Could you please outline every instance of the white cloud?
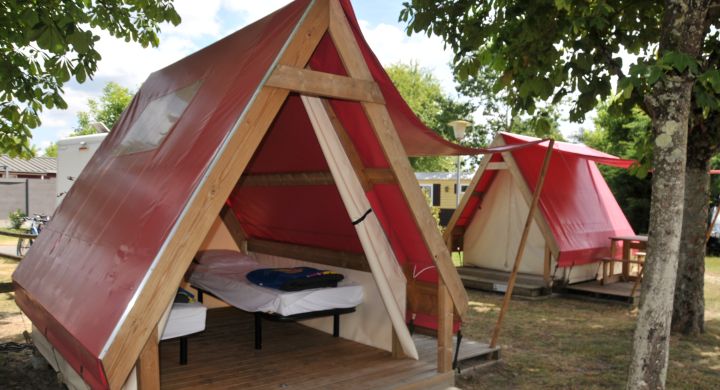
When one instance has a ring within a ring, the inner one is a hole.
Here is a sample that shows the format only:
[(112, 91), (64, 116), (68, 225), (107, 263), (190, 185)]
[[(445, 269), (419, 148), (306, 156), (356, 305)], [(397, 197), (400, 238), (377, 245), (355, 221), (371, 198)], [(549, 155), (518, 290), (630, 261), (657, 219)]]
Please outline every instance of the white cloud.
[(399, 62), (404, 63), (417, 62), (419, 66), (428, 70), (439, 80), (446, 93), (454, 94), (454, 84), (452, 70), (450, 66), (453, 56), (452, 51), (444, 49), (442, 40), (436, 36), (427, 37), (421, 34), (415, 34), (409, 37), (400, 27), (387, 24), (380, 24), (373, 26), (365, 20), (360, 20), (359, 23), (364, 36), (375, 54), (379, 59), (383, 66), (388, 66)]
[(169, 35), (164, 35), (158, 48), (144, 48), (136, 43), (130, 43), (115, 38), (104, 32), (98, 32), (102, 39), (96, 44), (97, 50), (102, 54), (102, 59), (99, 63), (95, 77), (99, 79), (107, 79), (112, 80), (120, 84), (134, 89), (138, 86), (154, 71), (169, 65), (198, 49), (191, 39)]
[(216, 36), (220, 34), (221, 25), (219, 15), (221, 4), (221, 0), (204, 0), (200, 1), (194, 0), (177, 0), (173, 3), (175, 8), (182, 19), (181, 25), (175, 26), (170, 25), (162, 27), (163, 35), (175, 35), (186, 36), (195, 38), (199, 36)]

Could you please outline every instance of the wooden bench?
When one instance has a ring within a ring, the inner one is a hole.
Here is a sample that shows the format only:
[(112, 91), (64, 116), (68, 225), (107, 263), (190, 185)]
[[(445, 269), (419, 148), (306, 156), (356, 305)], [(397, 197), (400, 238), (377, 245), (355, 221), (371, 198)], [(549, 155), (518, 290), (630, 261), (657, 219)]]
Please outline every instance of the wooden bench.
[[(625, 259), (609, 257), (602, 257), (597, 260), (602, 261), (602, 276), (600, 281), (602, 285), (614, 283), (620, 280), (630, 280), (629, 271), (629, 266), (635, 263), (638, 267), (638, 272), (636, 276), (636, 281), (640, 279), (642, 274), (644, 262), (644, 254), (640, 259)], [(617, 274), (615, 272), (615, 263), (622, 263), (622, 272)]]

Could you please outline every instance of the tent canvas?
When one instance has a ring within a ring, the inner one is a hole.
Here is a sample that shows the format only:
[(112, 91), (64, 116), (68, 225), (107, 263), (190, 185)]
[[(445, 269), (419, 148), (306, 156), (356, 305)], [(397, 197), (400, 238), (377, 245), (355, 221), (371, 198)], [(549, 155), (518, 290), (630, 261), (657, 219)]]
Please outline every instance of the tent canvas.
[[(67, 195), (47, 228), (13, 275), (17, 303), (49, 343), (87, 384), (94, 388), (120, 388), (143, 351), (152, 350), (153, 332), (193, 257), (223, 207), (227, 206), (223, 219), (239, 241), (245, 241), (249, 249), (336, 256), (338, 265), (351, 258), (367, 261), (378, 285), (392, 290), (400, 266), (435, 267), (421, 278), (439, 284), (438, 342), (443, 358), (438, 360), (440, 370), (449, 370), (453, 311), (462, 316), (467, 307), (467, 297), (409, 166), (406, 155), (461, 154), (469, 151), (447, 142), (430, 131), (415, 117), (395, 89), (363, 38), (348, 0), (297, 0), (263, 19), (151, 75)], [(404, 303), (391, 291), (382, 296), (387, 312), (394, 319)], [(333, 156), (318, 143), (318, 130), (333, 135)], [(393, 319), (394, 330), (401, 339), (408, 333), (404, 325)], [(402, 345), (405, 355), (413, 356), (412, 346)], [(315, 113), (312, 123), (307, 112)]]
[[(582, 145), (556, 142), (550, 162), (545, 184), (540, 196), (538, 209), (534, 216), (520, 269), (521, 273), (546, 276), (549, 269), (558, 278), (571, 282), (593, 279), (597, 272), (597, 258), (609, 255), (609, 236), (634, 235), (633, 231), (595, 163), (627, 168), (633, 161), (620, 159)], [(451, 219), (445, 238), (452, 250), (464, 250), (464, 264), (503, 271), (511, 271), (534, 187), (539, 177), (539, 168), (548, 145), (541, 143), (509, 152), (488, 155), (483, 161), (458, 208)], [(493, 146), (518, 146), (532, 142), (538, 142), (536, 138), (501, 132), (493, 142)], [(551, 262), (548, 267), (545, 258)]]

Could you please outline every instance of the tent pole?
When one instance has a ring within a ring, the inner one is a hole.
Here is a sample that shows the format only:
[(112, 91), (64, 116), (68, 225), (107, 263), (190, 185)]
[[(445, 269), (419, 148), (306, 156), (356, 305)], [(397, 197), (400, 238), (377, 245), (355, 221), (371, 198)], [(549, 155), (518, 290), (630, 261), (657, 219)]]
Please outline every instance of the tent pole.
[(151, 333), (142, 350), (137, 361), (137, 385), (139, 390), (155, 390), (160, 388), (160, 370), (159, 361), (158, 338), (158, 330), (156, 325)]
[(453, 342), (452, 338), (453, 334), (453, 321), (454, 307), (450, 296), (446, 286), (441, 278), (438, 278), (438, 284), (437, 288), (438, 294), (438, 318), (437, 341), (437, 372), (442, 373), (452, 371), (452, 366)]
[(490, 347), (494, 348), (497, 344), (502, 322), (509, 306), (518, 271), (520, 266), (533, 218), (539, 199), (547, 172), (554, 144), (554, 140), (550, 139), (547, 150), (533, 196), (521, 239), (515, 259), (513, 268), (510, 276), (500, 312), (491, 338)]
[(720, 213), (720, 196), (719, 198), (719, 202), (717, 203), (715, 208), (716, 208), (714, 216), (711, 223), (707, 229), (706, 231), (705, 242), (706, 246), (709, 239), (710, 237), (713, 229)]

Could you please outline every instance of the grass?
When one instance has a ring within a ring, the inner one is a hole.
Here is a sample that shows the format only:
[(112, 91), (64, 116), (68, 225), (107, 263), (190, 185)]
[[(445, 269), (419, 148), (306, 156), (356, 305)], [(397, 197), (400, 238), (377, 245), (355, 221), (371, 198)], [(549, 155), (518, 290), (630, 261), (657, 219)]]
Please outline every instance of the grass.
[(4, 236), (1, 233), (4, 231), (14, 233), (28, 233), (28, 229), (20, 229), (4, 228), (0, 228), (0, 246), (11, 245), (16, 245), (18, 239), (14, 237)]
[(30, 323), (28, 319), (22, 315), (14, 300), (14, 296), (12, 289), (11, 276), (17, 265), (16, 261), (0, 258), (0, 342), (13, 341), (18, 342), (23, 340), (22, 331), (30, 329)]
[(13, 246), (17, 244), (17, 238), (5, 236), (0, 235), (0, 246)]
[[(465, 389), (495, 389), (499, 388), (522, 389), (585, 389), (624, 388), (631, 352), (637, 309), (618, 304), (594, 302), (558, 297), (540, 301), (513, 300), (505, 321), (500, 339), (502, 361), (486, 369), (458, 377), (458, 387)], [(706, 332), (696, 338), (672, 336), (667, 385), (668, 389), (720, 389), (720, 258), (708, 258), (706, 262)], [(464, 334), (473, 339), (487, 341), (497, 318), (502, 296), (470, 290), (470, 307), (467, 324), (463, 328)]]
[(451, 252), (452, 261), (456, 267), (459, 267), (463, 265), (462, 254), (462, 252)]

